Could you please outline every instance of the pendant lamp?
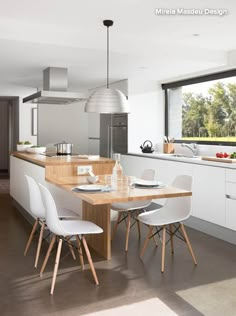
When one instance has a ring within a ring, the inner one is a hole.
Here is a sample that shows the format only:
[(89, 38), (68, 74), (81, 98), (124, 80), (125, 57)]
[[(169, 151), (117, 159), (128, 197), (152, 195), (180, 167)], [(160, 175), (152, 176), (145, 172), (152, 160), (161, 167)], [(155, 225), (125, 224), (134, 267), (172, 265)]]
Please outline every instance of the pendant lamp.
[(117, 89), (111, 89), (109, 86), (109, 27), (113, 25), (113, 20), (104, 20), (103, 23), (107, 28), (107, 81), (106, 88), (102, 88), (98, 89), (90, 95), (87, 102), (85, 106), (85, 112), (106, 113), (129, 113), (129, 105), (125, 95), (121, 91)]

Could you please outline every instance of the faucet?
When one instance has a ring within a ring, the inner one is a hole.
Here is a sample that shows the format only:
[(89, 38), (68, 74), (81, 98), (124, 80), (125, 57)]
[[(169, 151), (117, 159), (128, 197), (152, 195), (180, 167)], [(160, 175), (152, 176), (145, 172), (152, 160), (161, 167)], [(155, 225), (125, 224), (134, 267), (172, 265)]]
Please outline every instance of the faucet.
[(197, 155), (198, 147), (196, 143), (186, 144), (187, 143), (182, 143), (181, 145), (182, 147), (186, 147), (191, 150), (193, 156), (196, 156)]

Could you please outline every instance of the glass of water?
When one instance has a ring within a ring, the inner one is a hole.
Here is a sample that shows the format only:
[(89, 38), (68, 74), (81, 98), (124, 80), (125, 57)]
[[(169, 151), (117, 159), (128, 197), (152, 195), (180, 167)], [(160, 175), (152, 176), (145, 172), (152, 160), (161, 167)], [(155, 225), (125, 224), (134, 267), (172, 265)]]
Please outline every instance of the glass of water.
[(128, 176), (128, 186), (132, 189), (136, 188), (135, 187), (135, 183), (136, 177), (134, 176)]

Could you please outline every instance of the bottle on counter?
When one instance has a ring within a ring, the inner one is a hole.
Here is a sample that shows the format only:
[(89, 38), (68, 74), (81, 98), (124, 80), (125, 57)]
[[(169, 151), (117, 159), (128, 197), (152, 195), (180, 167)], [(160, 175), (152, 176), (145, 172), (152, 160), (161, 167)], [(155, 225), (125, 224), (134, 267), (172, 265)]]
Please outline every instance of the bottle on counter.
[(114, 183), (117, 181), (123, 180), (123, 171), (122, 167), (120, 163), (120, 154), (118, 153), (114, 154), (113, 155), (113, 159), (117, 161), (116, 162), (113, 168), (112, 172), (112, 176)]

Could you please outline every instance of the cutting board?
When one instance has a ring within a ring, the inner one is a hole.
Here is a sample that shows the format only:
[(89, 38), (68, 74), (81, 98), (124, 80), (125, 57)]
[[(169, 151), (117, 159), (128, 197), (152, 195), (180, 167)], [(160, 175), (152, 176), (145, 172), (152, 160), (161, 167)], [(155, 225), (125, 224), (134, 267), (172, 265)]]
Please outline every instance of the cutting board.
[(226, 158), (209, 157), (205, 156), (207, 157), (202, 156), (201, 159), (203, 160), (217, 162), (232, 163), (236, 163), (236, 159)]

